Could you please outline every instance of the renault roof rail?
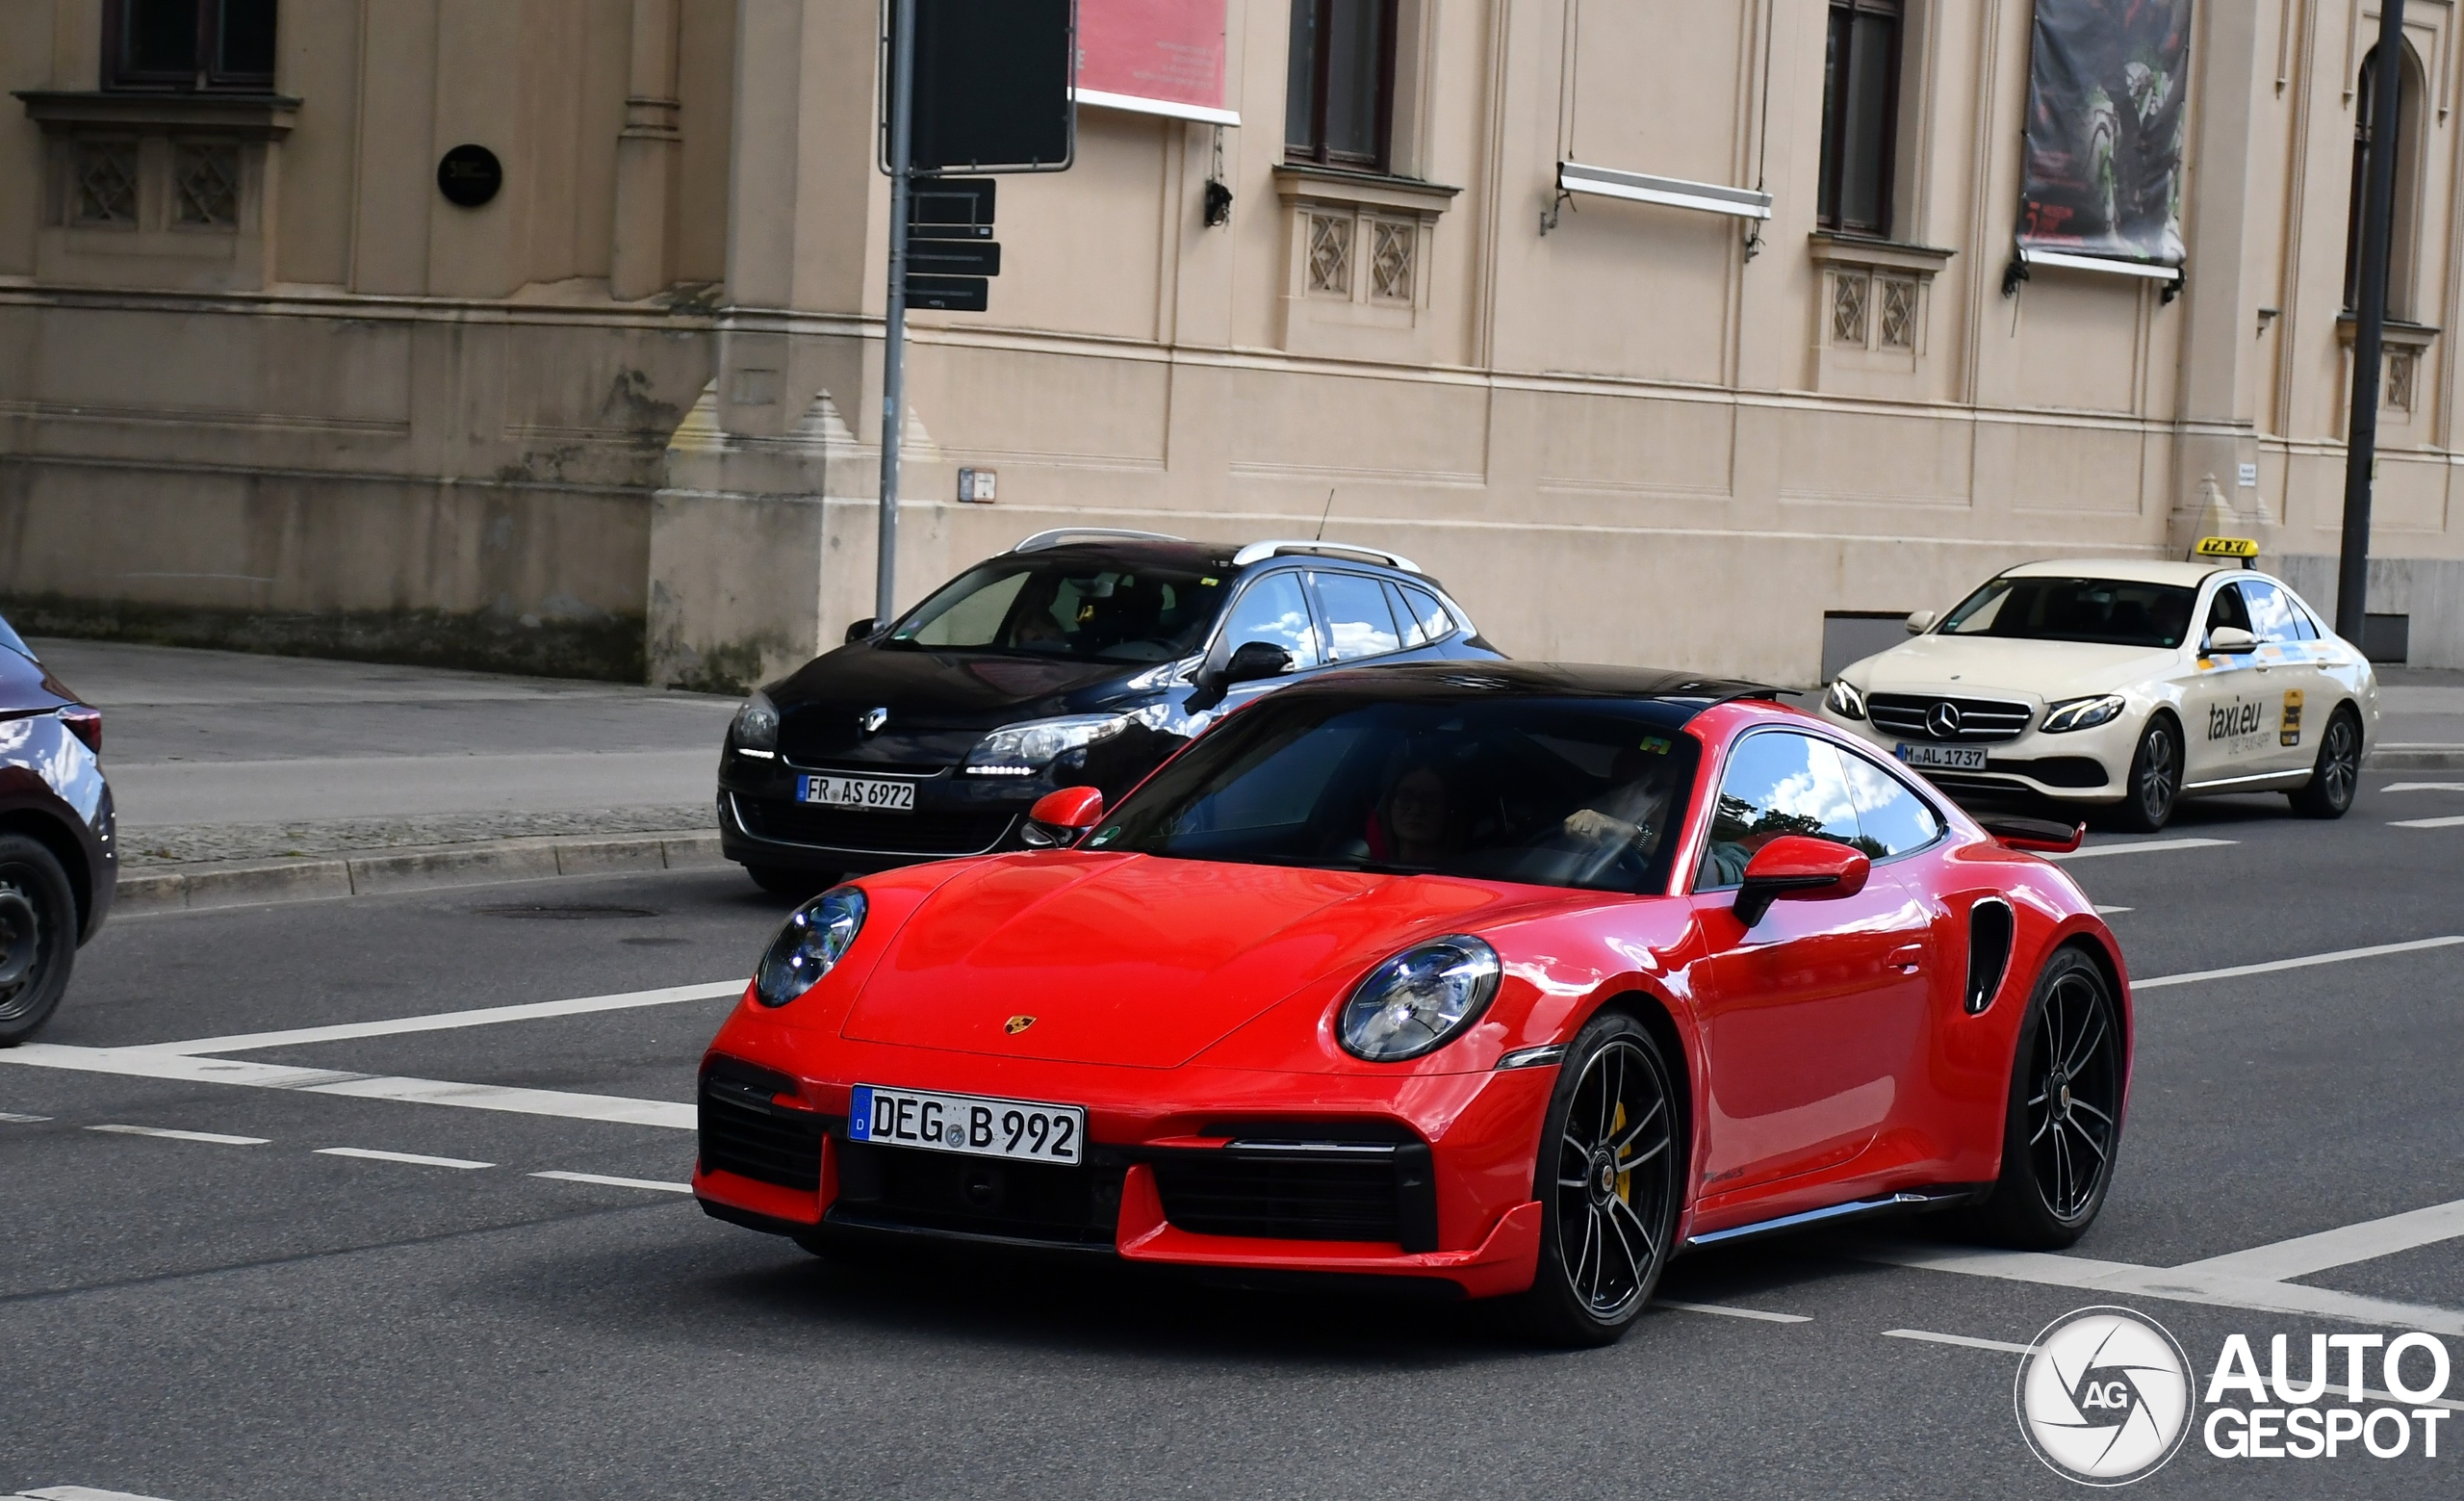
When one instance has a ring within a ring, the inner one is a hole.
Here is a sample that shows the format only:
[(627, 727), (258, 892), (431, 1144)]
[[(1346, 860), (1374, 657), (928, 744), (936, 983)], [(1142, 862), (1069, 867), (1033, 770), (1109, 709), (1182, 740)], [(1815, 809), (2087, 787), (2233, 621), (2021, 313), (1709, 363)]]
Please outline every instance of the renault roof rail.
[(1251, 543), (1242, 548), (1233, 560), (1234, 566), (1243, 567), (1281, 555), (1324, 555), (1356, 556), (1418, 575), (1424, 571), (1408, 557), (1387, 550), (1359, 544), (1310, 540), (1265, 540)]
[(1047, 549), (1077, 538), (1099, 539), (1103, 538), (1181, 541), (1185, 539), (1176, 535), (1146, 531), (1085, 527), (1054, 529), (1032, 534), (1013, 546), (1011, 553), (1024, 553)]

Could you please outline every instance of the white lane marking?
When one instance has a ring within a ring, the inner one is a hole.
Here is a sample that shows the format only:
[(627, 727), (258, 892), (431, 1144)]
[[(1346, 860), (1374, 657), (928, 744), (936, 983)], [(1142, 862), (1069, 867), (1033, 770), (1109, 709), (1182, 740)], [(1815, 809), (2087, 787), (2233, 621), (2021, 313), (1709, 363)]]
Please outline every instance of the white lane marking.
[(2094, 906), (2094, 911), (2100, 915), (2114, 915), (2127, 913), (2134, 911), (2132, 907), (2098, 904)]
[(1810, 1323), (1810, 1317), (1727, 1306), (1661, 1299), (1654, 1299), (1654, 1306), (1699, 1313), (1783, 1324)]
[(493, 1163), (474, 1160), (375, 1150), (340, 1147), (316, 1150), (318, 1154), (415, 1165), (465, 1170), (477, 1170), (495, 1167)]
[(214, 1083), (405, 1101), (689, 1130), (696, 1128), (696, 1106), (660, 1100), (402, 1077), (377, 1076), (246, 1061), (167, 1053), (144, 1048), (100, 1048), (35, 1044), (0, 1050), (0, 1065), (27, 1066), (198, 1083)]
[(207, 1038), (147, 1047), (146, 1050), (190, 1055), (231, 1052), (528, 1021), (740, 996), (749, 981), (735, 980), (567, 999), (500, 1006), (389, 1020)]
[(2291, 1279), (2464, 1236), (2464, 1200), (2400, 1213), (2185, 1264), (2175, 1271), (2282, 1281)]
[(1896, 1329), (1883, 1332), (1883, 1336), (1962, 1347), (2019, 1354), (2030, 1354), (2038, 1347), (2028, 1344), (1911, 1329)]
[(119, 1124), (92, 1125), (85, 1128), (96, 1132), (135, 1135), (196, 1143), (236, 1146), (268, 1145), (270, 1139)]
[(2464, 815), (2450, 816), (2391, 821), (2389, 826), (2417, 829), (2438, 829), (2460, 826), (2464, 826)]
[(2047, 853), (2042, 858), (2060, 862), (2128, 853), (2172, 851), (2198, 848), (2235, 845), (2238, 841), (2205, 838), (2179, 838), (2169, 840), (2154, 840), (2118, 843), (2093, 845), (2064, 853)]
[(2464, 782), (2410, 782), (2392, 784), (2382, 789), (2383, 792), (2390, 793), (2413, 791), (2438, 791), (2464, 792)]
[(52, 1118), (42, 1116), (9, 1112), (0, 1112), (0, 1123), (16, 1124), (37, 1124), (49, 1122)]
[(2445, 936), (2428, 939), (2374, 945), (2215, 970), (2133, 980), (2133, 992), (2293, 970), (2401, 953), (2421, 951), (2464, 944), (2464, 936)]
[(2261, 1311), (2304, 1315), (2464, 1336), (2464, 1310), (2410, 1304), (2298, 1284), (2097, 1260), (2049, 1253), (1950, 1249), (1919, 1245), (1885, 1245), (1864, 1250), (1862, 1256), (1885, 1264), (2038, 1284)]
[(690, 1184), (564, 1171), (544, 1171), (527, 1175), (535, 1178), (588, 1184), (643, 1189), (676, 1193), (688, 1193), (692, 1191)]
[(60, 1486), (19, 1492), (20, 1496), (38, 1501), (161, 1501), (157, 1498), (78, 1486)]

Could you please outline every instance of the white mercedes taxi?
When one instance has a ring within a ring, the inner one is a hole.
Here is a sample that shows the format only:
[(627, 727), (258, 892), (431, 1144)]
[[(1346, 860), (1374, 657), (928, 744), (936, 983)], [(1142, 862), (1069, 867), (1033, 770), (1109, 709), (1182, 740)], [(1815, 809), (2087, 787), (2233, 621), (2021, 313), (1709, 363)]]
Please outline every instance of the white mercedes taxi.
[(2282, 790), (2303, 815), (2338, 818), (2351, 806), (2365, 748), (2378, 724), (2374, 677), (2368, 660), (2278, 579), (2232, 563), (2060, 559), (2015, 567), (1989, 581), (1944, 616), (1919, 610), (1907, 621), (1912, 639), (1847, 666), (1828, 687), (1821, 712), (1835, 724), (1863, 737), (1953, 793), (2027, 794), (2098, 808), (2119, 827), (2148, 833), (2165, 826), (2183, 795)]

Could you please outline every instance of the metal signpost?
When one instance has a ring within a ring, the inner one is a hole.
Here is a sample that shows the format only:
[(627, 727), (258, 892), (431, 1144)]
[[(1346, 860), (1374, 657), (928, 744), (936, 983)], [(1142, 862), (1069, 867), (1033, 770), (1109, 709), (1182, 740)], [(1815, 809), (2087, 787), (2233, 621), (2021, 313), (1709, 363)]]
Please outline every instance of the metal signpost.
[(2391, 239), (2394, 177), (2400, 118), (2403, 0), (2383, 0), (2369, 132), (2368, 164), (2351, 383), (2348, 444), (2336, 611), (2336, 633), (2366, 653), (2367, 575)]

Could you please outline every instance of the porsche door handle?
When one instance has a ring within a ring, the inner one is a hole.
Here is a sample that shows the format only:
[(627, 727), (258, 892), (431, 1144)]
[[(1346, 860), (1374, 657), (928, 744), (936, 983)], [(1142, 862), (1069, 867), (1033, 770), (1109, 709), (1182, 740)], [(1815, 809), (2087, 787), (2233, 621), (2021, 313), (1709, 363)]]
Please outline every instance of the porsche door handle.
[(1885, 969), (1904, 974), (1914, 974), (1920, 972), (1923, 967), (1923, 945), (1912, 944), (1893, 950), (1885, 961)]

